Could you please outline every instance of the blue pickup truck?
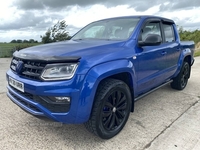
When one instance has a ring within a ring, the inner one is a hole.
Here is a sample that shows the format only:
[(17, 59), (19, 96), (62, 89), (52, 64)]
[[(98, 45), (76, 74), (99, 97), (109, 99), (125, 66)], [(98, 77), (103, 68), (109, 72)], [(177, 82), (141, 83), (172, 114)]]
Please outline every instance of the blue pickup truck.
[(104, 139), (112, 138), (122, 130), (126, 123), (130, 113), (134, 111), (134, 102), (144, 96), (169, 83), (173, 89), (181, 90), (185, 88), (190, 77), (191, 67), (194, 61), (193, 55), (194, 51), (194, 42), (190, 41), (181, 42), (174, 21), (169, 19), (153, 16), (129, 16), (125, 17), (121, 17), (106, 19), (94, 22), (86, 26), (73, 36), (71, 40), (67, 41), (41, 45), (25, 49), (14, 53), (7, 75), (8, 84), (7, 88), (8, 90), (7, 94), (10, 99), (25, 111), (36, 116), (45, 116), (59, 122), (72, 124), (79, 123), (84, 123), (86, 128), (91, 132)]

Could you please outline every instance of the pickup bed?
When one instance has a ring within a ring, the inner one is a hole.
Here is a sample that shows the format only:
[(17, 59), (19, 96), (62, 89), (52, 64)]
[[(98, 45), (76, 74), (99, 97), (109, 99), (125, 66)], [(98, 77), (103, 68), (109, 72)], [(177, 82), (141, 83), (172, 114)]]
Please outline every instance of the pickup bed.
[(194, 60), (193, 56), (194, 50), (194, 42), (190, 41), (186, 42), (181, 42), (174, 21), (165, 18), (153, 16), (129, 16), (125, 17), (121, 17), (106, 19), (94, 22), (83, 28), (68, 41), (46, 44), (25, 49), (14, 53), (10, 68), (7, 73), (8, 87), (7, 96), (20, 107), (31, 114), (37, 116), (44, 116), (59, 122), (72, 124), (77, 123), (84, 123), (87, 129), (98, 136), (104, 139), (108, 139), (113, 137), (121, 131), (127, 122), (130, 112), (134, 112), (134, 102), (144, 96), (164, 85), (171, 84), (171, 87), (178, 90), (182, 90), (186, 87)]

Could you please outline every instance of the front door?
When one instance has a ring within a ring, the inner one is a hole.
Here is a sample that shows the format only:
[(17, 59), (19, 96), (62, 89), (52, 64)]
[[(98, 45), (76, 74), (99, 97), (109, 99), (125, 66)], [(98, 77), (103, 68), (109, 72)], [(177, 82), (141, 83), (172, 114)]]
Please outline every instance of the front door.
[[(141, 94), (159, 85), (165, 80), (164, 71), (166, 68), (167, 67), (166, 62), (166, 51), (165, 47), (162, 47), (162, 44), (158, 46), (150, 46), (138, 47), (138, 50), (137, 59), (139, 63), (138, 62), (137, 73), (137, 93), (140, 94)], [(151, 22), (147, 22), (141, 30), (140, 36), (139, 37), (140, 39), (138, 40), (144, 40), (148, 34), (157, 34), (161, 36), (162, 38), (161, 26), (161, 22), (157, 21), (156, 22), (152, 21)]]

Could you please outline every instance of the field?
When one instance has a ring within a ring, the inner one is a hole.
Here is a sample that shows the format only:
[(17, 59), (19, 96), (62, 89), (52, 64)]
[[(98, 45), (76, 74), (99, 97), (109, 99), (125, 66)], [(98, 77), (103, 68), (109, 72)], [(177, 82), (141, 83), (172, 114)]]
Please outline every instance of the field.
[[(28, 47), (35, 46), (40, 44), (42, 43), (0, 43), (0, 58), (11, 57), (13, 53), (16, 49), (20, 49)], [(196, 49), (194, 55), (195, 56), (200, 56), (200, 42), (196, 45)]]
[(24, 48), (34, 46), (41, 44), (42, 43), (0, 43), (0, 58), (11, 57), (13, 53), (15, 50)]
[(195, 56), (200, 56), (200, 42), (198, 42), (195, 47), (196, 49), (194, 55)]
[(195, 57), (200, 56), (200, 49), (198, 50), (196, 50), (194, 54)]

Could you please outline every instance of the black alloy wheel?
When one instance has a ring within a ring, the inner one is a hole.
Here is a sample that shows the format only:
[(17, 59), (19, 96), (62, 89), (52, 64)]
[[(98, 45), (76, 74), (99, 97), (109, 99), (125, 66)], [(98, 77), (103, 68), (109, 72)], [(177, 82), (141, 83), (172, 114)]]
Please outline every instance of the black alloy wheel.
[(189, 71), (190, 73), (189, 68), (189, 64), (187, 63), (185, 63), (183, 67), (182, 75), (181, 78), (180, 83), (181, 81), (181, 86), (183, 89), (186, 85), (188, 81), (189, 75)]
[(119, 133), (122, 130), (126, 123), (128, 119), (130, 112), (132, 104), (131, 95), (130, 90), (126, 83), (120, 80), (114, 79), (107, 79), (103, 81), (102, 81), (99, 86), (97, 91), (96, 94), (92, 111), (91, 116), (88, 122), (85, 123), (85, 127), (91, 132), (95, 134), (103, 139), (109, 139), (113, 137)]
[(111, 132), (117, 130), (119, 127), (120, 129), (121, 124), (124, 120), (126, 115), (130, 112), (128, 105), (127, 107), (128, 102), (127, 101), (127, 97), (123, 91), (119, 88), (114, 91), (109, 95), (108, 96), (104, 101), (105, 101), (103, 105), (104, 105), (102, 111), (101, 116), (102, 122), (102, 126), (109, 132)]
[(178, 90), (183, 90), (186, 86), (187, 85), (190, 74), (190, 71), (191, 67), (188, 62), (184, 61), (180, 71), (178, 75), (174, 78), (172, 84), (171, 82), (171, 87)]

